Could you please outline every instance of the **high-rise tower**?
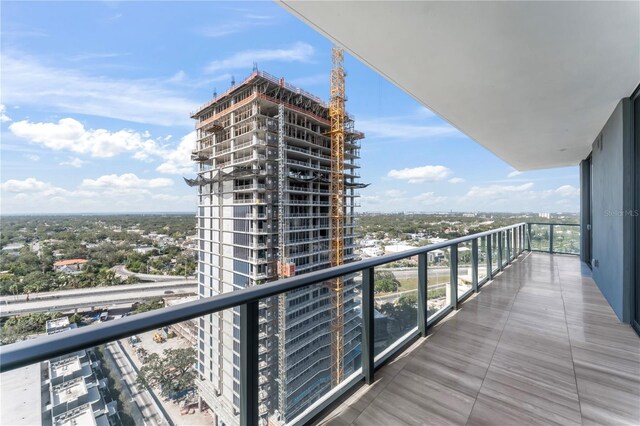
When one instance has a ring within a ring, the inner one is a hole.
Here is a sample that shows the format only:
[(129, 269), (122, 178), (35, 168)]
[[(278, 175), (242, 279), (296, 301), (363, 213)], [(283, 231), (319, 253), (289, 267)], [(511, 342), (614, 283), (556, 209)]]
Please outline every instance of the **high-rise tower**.
[[(277, 279), (325, 268), (331, 265), (331, 191), (332, 157), (330, 107), (317, 97), (260, 71), (254, 71), (248, 78), (198, 109), (191, 117), (197, 120), (197, 145), (192, 157), (198, 164), (198, 177), (186, 182), (198, 188), (199, 297), (208, 297)], [(260, 303), (259, 389), (261, 421), (265, 423), (269, 417), (290, 420), (332, 387), (332, 291), (335, 287), (332, 282), (308, 287)], [(219, 422), (229, 425), (237, 423), (239, 402), (239, 309), (205, 316), (199, 320), (198, 389)], [(359, 140), (363, 135), (352, 130), (352, 119), (345, 114), (344, 160), (342, 166), (344, 183), (343, 206), (344, 263), (354, 259), (353, 218), (358, 185)], [(360, 365), (360, 320), (354, 299), (356, 284), (353, 277), (345, 277), (340, 290), (343, 324), (341, 362), (345, 377)]]

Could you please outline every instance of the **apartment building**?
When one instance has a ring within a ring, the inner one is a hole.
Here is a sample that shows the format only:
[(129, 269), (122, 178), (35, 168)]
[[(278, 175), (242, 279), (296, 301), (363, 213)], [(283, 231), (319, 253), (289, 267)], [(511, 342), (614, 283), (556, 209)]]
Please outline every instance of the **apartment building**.
[[(330, 186), (331, 158), (329, 106), (319, 98), (257, 69), (246, 79), (200, 108), (191, 117), (196, 119), (197, 141), (192, 157), (198, 163), (198, 177), (186, 182), (198, 189), (198, 264), (199, 296), (203, 298), (262, 284), (268, 281), (330, 267)], [(302, 411), (331, 388), (332, 345), (332, 293), (328, 282), (260, 302), (259, 365), (259, 413), (261, 423), (286, 421)], [(240, 395), (240, 317), (237, 309), (209, 315), (200, 319), (198, 334), (198, 386), (201, 396), (210, 408), (217, 424), (237, 424)], [(364, 135), (353, 130), (353, 120), (347, 115), (344, 159), (345, 181), (344, 262), (354, 260), (353, 216), (358, 195), (359, 141)], [(342, 290), (344, 311), (341, 330), (344, 338), (342, 355), (345, 376), (354, 371), (360, 363), (360, 320), (355, 300), (357, 282), (348, 276)]]

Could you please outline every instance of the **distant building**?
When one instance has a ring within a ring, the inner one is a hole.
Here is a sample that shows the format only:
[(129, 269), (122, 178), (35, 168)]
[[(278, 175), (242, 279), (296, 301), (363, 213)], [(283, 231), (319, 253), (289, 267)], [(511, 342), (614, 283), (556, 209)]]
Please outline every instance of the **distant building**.
[[(31, 426), (35, 425), (58, 426), (85, 425), (108, 426), (121, 423), (117, 419), (117, 401), (106, 402), (105, 397), (108, 393), (107, 380), (103, 378), (97, 358), (91, 350), (81, 350), (22, 368), (4, 373), (0, 377), (1, 392), (3, 396), (0, 400), (2, 417), (2, 424), (16, 426), (20, 425)], [(46, 328), (48, 334), (57, 333), (77, 327), (66, 317), (47, 321)]]
[(85, 265), (89, 261), (86, 259), (70, 259), (66, 260), (58, 261), (53, 264), (55, 271), (65, 273), (78, 273), (84, 269)]
[(18, 254), (24, 245), (23, 243), (12, 243), (6, 245), (1, 249), (4, 253), (9, 254)]
[(138, 246), (140, 247), (135, 247), (133, 250), (137, 253), (144, 255), (154, 251), (155, 249), (156, 251), (155, 247), (151, 246)]
[(53, 334), (71, 329), (77, 328), (77, 325), (74, 323), (70, 323), (69, 317), (63, 317), (55, 319), (49, 320), (46, 323), (46, 330), (47, 334)]
[[(408, 245), (406, 244), (390, 244), (392, 245), (388, 245), (384, 246), (384, 254), (387, 254), (398, 253), (410, 250), (416, 249), (418, 247)], [(412, 256), (410, 259), (415, 261), (419, 260), (417, 254), (416, 256)]]
[(547, 212), (542, 212), (544, 213), (538, 213), (538, 217), (542, 218), (549, 219), (551, 218), (551, 214)]
[(439, 250), (434, 250), (427, 253), (427, 258), (429, 263), (439, 263), (445, 260), (445, 252), (442, 250), (437, 249)]
[(371, 246), (369, 247), (363, 247), (361, 250), (362, 255), (366, 257), (376, 257), (381, 256), (385, 253), (381, 247)]
[(109, 417), (117, 413), (116, 400), (106, 404), (102, 393), (107, 391), (107, 383), (105, 379), (99, 380), (94, 369), (100, 365), (96, 362), (92, 362), (87, 351), (82, 350), (72, 354), (49, 360), (43, 363), (44, 369), (48, 374), (48, 380), (43, 380), (43, 386), (48, 389), (46, 401), (43, 408), (42, 424), (55, 426), (78, 425), (88, 425), (107, 426), (111, 424)]

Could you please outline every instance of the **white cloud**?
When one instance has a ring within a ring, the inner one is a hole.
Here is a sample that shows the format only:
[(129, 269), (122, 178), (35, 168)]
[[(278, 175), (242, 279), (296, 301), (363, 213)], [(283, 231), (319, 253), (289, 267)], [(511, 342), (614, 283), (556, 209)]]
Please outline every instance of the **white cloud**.
[(23, 156), (29, 160), (30, 161), (34, 161), (32, 162), (39, 161), (41, 157), (35, 154), (26, 154)]
[(450, 176), (452, 172), (446, 167), (439, 165), (428, 165), (424, 166), (411, 168), (406, 168), (399, 170), (390, 170), (387, 176), (391, 178), (402, 180), (406, 180), (410, 183), (416, 183), (431, 182), (443, 180)]
[(5, 114), (6, 110), (6, 108), (4, 104), (0, 104), (0, 122), (5, 122), (12, 121), (10, 117), (9, 117)]
[(465, 179), (459, 177), (455, 177), (448, 180), (449, 183), (456, 184), (465, 182)]
[[(120, 175), (108, 175), (93, 179), (86, 179), (74, 189), (65, 189), (32, 177), (22, 180), (10, 179), (0, 185), (2, 192), (2, 213), (54, 213), (147, 211), (177, 211), (194, 210), (190, 207), (195, 205), (195, 196), (187, 189), (188, 194), (172, 191), (172, 181), (164, 178), (142, 179), (131, 173)], [(186, 191), (182, 186), (179, 190)]]
[(198, 103), (183, 97), (182, 92), (165, 87), (166, 81), (162, 79), (145, 79), (127, 80), (86, 74), (78, 70), (59, 68), (46, 65), (31, 57), (21, 54), (7, 54), (3, 53), (1, 57), (2, 65), (3, 92), (2, 97), (7, 104), (32, 105), (56, 111), (85, 114), (164, 126), (179, 125), (193, 125), (188, 113)]
[(198, 29), (196, 32), (204, 37), (213, 38), (220, 38), (228, 35), (237, 34), (258, 26), (265, 26), (275, 24), (273, 16), (267, 15), (245, 14), (241, 19), (231, 22), (220, 23)]
[(360, 198), (360, 199), (363, 203), (364, 204), (376, 204), (380, 203), (381, 200), (379, 196), (375, 195), (367, 196), (369, 195), (362, 195)]
[(289, 48), (277, 49), (271, 49), (249, 50), (238, 52), (227, 58), (210, 62), (204, 70), (209, 73), (217, 72), (221, 70), (229, 70), (241, 68), (248, 69), (252, 67), (254, 62), (297, 62), (310, 63), (314, 53), (314, 48), (310, 45), (299, 41)]
[(388, 190), (384, 193), (386, 197), (393, 198), (397, 198), (402, 197), (405, 193), (406, 195), (406, 191), (405, 191), (394, 189), (390, 190)]
[(414, 201), (424, 205), (435, 206), (440, 205), (447, 200), (447, 197), (441, 196), (437, 196), (432, 192), (425, 192), (413, 197)]
[[(184, 136), (175, 148), (170, 145), (171, 135), (156, 140), (152, 139), (148, 131), (142, 133), (127, 129), (112, 132), (105, 129), (86, 129), (83, 124), (73, 118), (64, 118), (55, 123), (32, 123), (28, 121), (19, 121), (10, 125), (9, 129), (14, 135), (53, 150), (62, 150), (80, 154), (88, 155), (95, 158), (108, 158), (125, 153), (131, 154), (133, 158), (142, 161), (150, 161), (155, 158), (164, 160), (156, 169), (162, 173), (179, 174), (192, 172), (194, 167), (190, 157), (191, 151), (195, 146), (196, 133), (193, 131)], [(59, 164), (64, 165), (70, 165), (74, 167), (80, 167), (85, 162), (79, 158)]]
[(580, 195), (580, 189), (575, 187), (571, 185), (565, 185), (558, 187), (555, 191), (555, 193), (563, 197), (576, 197)]
[(193, 131), (182, 138), (175, 150), (165, 151), (162, 156), (166, 161), (159, 165), (156, 170), (163, 173), (174, 174), (183, 174), (192, 172), (194, 169), (194, 164), (191, 158), (191, 152), (195, 146), (196, 132)]
[(507, 178), (512, 178), (520, 175), (524, 173), (520, 171), (513, 169), (507, 176)]
[(461, 133), (456, 129), (448, 124), (429, 125), (417, 124), (398, 119), (394, 117), (382, 117), (374, 120), (367, 120), (365, 119), (356, 121), (356, 127), (365, 133), (368, 139), (381, 138), (392, 140), (408, 140), (423, 139), (438, 136), (447, 136), (458, 135)]
[(422, 117), (434, 117), (436, 114), (428, 108), (423, 106), (419, 106), (416, 111), (416, 115)]
[(61, 161), (60, 165), (67, 165), (77, 168), (83, 167), (81, 166), (86, 163), (85, 161), (80, 159), (81, 158), (73, 157), (68, 161), (62, 162)]
[(472, 186), (463, 198), (470, 199), (485, 199), (485, 200), (505, 198), (514, 194), (520, 194), (533, 188), (534, 184), (535, 183), (530, 182), (520, 185), (492, 185), (483, 187), (477, 186)]
[(126, 152), (135, 152), (134, 156), (139, 159), (146, 159), (151, 154), (157, 152), (158, 147), (155, 141), (143, 138), (145, 135), (126, 129), (114, 132), (103, 129), (86, 130), (83, 124), (73, 118), (64, 118), (55, 123), (32, 123), (25, 120), (13, 123), (9, 126), (9, 130), (15, 135), (54, 150), (66, 150), (81, 154), (87, 154), (93, 157), (107, 158)]
[(3, 190), (14, 193), (24, 193), (37, 192), (52, 188), (52, 185), (36, 179), (31, 177), (24, 180), (20, 180), (12, 179), (8, 180), (0, 185), (0, 188)]
[(93, 52), (91, 53), (87, 53), (75, 55), (68, 58), (70, 61), (77, 62), (89, 60), (100, 59), (109, 59), (122, 56), (129, 55), (129, 53), (109, 53)]
[(174, 183), (171, 179), (164, 178), (142, 179), (132, 173), (127, 173), (120, 175), (113, 174), (111, 175), (105, 175), (95, 179), (83, 179), (83, 180), (80, 186), (86, 188), (105, 188), (122, 190), (131, 189), (141, 189), (162, 188), (170, 186)]

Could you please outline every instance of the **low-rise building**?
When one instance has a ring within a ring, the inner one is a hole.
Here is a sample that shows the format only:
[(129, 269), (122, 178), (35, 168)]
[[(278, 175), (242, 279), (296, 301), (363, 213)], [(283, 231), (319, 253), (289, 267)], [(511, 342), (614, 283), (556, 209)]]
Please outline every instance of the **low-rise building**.
[[(105, 396), (108, 392), (106, 379), (101, 379), (100, 365), (91, 349), (77, 351), (19, 369), (3, 373), (0, 379), (2, 398), (0, 398), (2, 418), (0, 423), (15, 426), (32, 426), (36, 425), (55, 426), (87, 425), (92, 426), (108, 426), (120, 423), (115, 417), (117, 412), (117, 401), (106, 403)], [(53, 334), (75, 328), (75, 324), (70, 322), (68, 316), (47, 321), (46, 326), (47, 334)]]
[(137, 253), (142, 254), (144, 255), (154, 251), (155, 249), (156, 251), (155, 247), (151, 246), (139, 246), (132, 249)]
[(81, 272), (84, 268), (88, 261), (87, 259), (83, 259), (77, 258), (79, 259), (70, 259), (58, 261), (53, 264), (54, 268), (57, 272), (68, 273), (72, 274)]

